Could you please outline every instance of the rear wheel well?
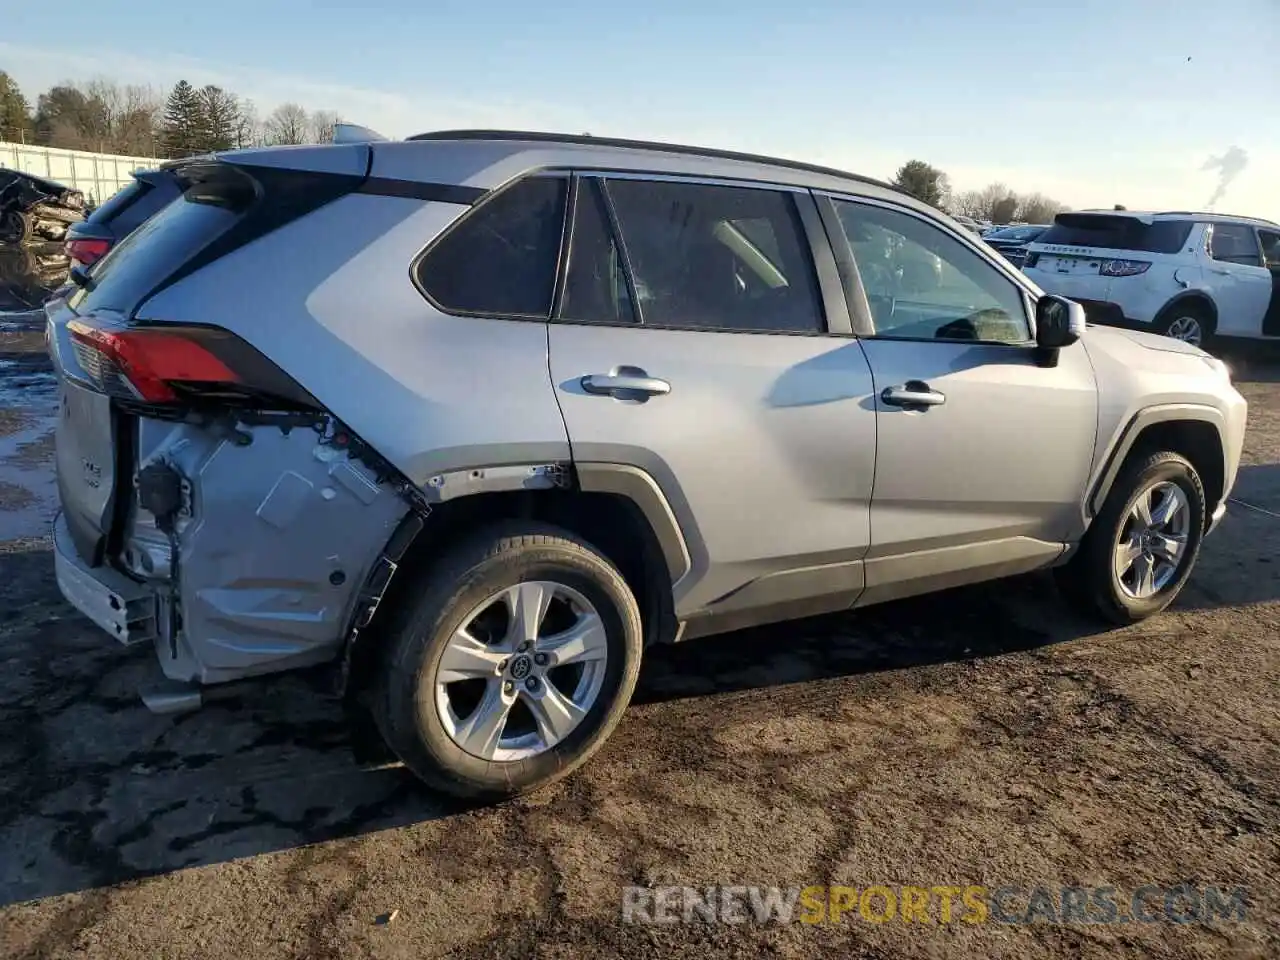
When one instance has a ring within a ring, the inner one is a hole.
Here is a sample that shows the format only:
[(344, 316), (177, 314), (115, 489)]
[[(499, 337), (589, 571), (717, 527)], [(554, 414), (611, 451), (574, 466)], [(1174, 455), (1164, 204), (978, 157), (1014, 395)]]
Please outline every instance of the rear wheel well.
[(529, 520), (553, 524), (575, 533), (599, 549), (616, 566), (634, 594), (641, 614), (646, 645), (673, 640), (676, 627), (670, 575), (658, 538), (640, 507), (622, 495), (571, 490), (484, 492), (433, 505), (421, 529), (405, 553), (372, 622), (361, 633), (350, 655), (348, 690), (355, 693), (366, 686), (384, 643), (385, 631), (393, 613), (421, 584), (438, 558), (476, 530), (504, 520)]
[(1206, 497), (1206, 516), (1210, 516), (1219, 504), (1223, 495), (1225, 483), (1222, 442), (1217, 429), (1208, 421), (1188, 420), (1176, 420), (1151, 424), (1140, 432), (1126, 458), (1126, 463), (1164, 450), (1180, 454), (1190, 462), (1200, 477)]
[(1216, 329), (1217, 319), (1217, 311), (1214, 302), (1208, 297), (1199, 293), (1194, 293), (1179, 297), (1162, 308), (1155, 320), (1157, 328), (1166, 321), (1172, 318), (1179, 310), (1193, 312), (1199, 315), (1207, 324), (1210, 332)]

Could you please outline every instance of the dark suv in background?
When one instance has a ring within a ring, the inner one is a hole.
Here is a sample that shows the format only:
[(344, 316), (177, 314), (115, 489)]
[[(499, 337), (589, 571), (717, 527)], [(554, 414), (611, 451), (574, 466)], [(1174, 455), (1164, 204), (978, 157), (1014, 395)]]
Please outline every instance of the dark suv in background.
[(181, 195), (181, 189), (172, 173), (164, 170), (135, 171), (133, 180), (96, 209), (86, 220), (73, 224), (66, 234), (65, 248), (73, 267), (77, 265), (87, 267), (99, 260), (122, 239), (147, 220)]

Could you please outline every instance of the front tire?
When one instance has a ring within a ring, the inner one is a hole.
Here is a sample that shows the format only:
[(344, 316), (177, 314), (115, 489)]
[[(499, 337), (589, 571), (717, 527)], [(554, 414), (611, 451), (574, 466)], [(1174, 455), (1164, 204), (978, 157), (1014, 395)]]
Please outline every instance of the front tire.
[(1073, 559), (1055, 571), (1063, 595), (1085, 612), (1122, 625), (1140, 621), (1165, 609), (1183, 588), (1194, 565), (1205, 529), (1206, 505), (1202, 482), (1190, 462), (1174, 452), (1158, 452), (1129, 463), (1115, 482), (1102, 509), (1086, 533)]
[(620, 720), (635, 687), (644, 637), (636, 599), (615, 566), (593, 546), (560, 528), (518, 521), (483, 531), (452, 550), (433, 566), (421, 597), (407, 605), (392, 631), (375, 717), (389, 746), (417, 776), (433, 787), (466, 798), (500, 799), (546, 786), (582, 765), (603, 743)]

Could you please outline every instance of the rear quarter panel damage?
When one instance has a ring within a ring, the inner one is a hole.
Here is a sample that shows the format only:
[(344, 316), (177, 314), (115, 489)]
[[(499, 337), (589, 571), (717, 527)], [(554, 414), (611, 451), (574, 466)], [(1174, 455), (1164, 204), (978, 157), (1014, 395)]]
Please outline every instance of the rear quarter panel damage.
[[(411, 506), (402, 493), (332, 439), (311, 426), (238, 426), (239, 441), (208, 428), (144, 421), (140, 424), (141, 465), (164, 460), (185, 478), (183, 507), (176, 524), (179, 630), (158, 642), (161, 664), (173, 679), (216, 682), (330, 660), (340, 651), (355, 599), (390, 535)], [(147, 564), (154, 580), (173, 582), (170, 537), (136, 504), (124, 553), (139, 574)]]

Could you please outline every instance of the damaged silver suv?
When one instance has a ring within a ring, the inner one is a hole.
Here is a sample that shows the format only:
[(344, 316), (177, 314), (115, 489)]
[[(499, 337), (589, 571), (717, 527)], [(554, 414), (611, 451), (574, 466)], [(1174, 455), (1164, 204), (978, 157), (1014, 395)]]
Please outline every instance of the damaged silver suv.
[(77, 279), (75, 295), (47, 307), (49, 347), (59, 376), (57, 579), (67, 600), (123, 644), (152, 643), (168, 684), (148, 694), (154, 708), (195, 707), (209, 685), (329, 663), (345, 698), (368, 711), (392, 751), (429, 784), (466, 796), (507, 796), (561, 777), (593, 754), (621, 718), (646, 647), (1055, 566), (1064, 592), (1085, 610), (1123, 624), (1161, 611), (1185, 584), (1203, 537), (1223, 514), (1241, 452), (1247, 407), (1220, 362), (1185, 342), (1085, 324), (1078, 305), (1042, 291), (948, 218), (881, 183), (800, 163), (668, 145), (525, 133), (470, 131), (216, 155), (172, 164), (184, 194)]

